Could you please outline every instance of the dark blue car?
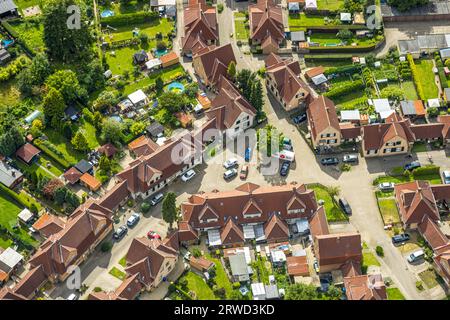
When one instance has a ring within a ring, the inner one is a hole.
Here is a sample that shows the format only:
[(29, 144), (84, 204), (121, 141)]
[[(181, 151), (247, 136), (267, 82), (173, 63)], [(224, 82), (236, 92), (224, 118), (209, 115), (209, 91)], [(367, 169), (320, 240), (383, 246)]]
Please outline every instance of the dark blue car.
[(248, 162), (250, 161), (251, 155), (251, 148), (246, 148), (245, 153), (245, 161)]

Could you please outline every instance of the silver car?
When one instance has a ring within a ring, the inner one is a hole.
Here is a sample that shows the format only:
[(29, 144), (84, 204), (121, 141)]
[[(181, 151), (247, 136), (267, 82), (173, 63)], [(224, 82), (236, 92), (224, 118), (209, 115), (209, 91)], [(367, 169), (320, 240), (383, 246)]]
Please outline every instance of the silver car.
[(383, 182), (385, 183), (380, 183), (378, 186), (378, 188), (382, 191), (392, 191), (394, 188), (395, 184), (391, 182)]

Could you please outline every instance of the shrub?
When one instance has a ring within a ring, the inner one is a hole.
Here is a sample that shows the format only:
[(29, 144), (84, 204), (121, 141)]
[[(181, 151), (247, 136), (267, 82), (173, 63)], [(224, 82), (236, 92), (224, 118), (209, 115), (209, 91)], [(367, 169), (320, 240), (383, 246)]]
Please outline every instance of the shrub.
[(202, 255), (200, 249), (197, 247), (196, 247), (192, 249), (192, 255), (197, 258), (198, 258)]
[(346, 163), (345, 163), (340, 166), (340, 170), (344, 172), (347, 172), (351, 170), (351, 165), (350, 165)]
[(429, 107), (431, 108), (427, 108), (427, 114), (431, 117), (435, 117), (439, 115), (439, 109), (435, 107)]
[(238, 282), (233, 282), (232, 287), (234, 288), (232, 289), (236, 289), (240, 288), (240, 283)]
[(143, 202), (141, 205), (141, 212), (143, 213), (147, 213), (150, 209), (151, 206), (150, 205), (148, 202)]
[(108, 241), (104, 242), (103, 242), (101, 246), (101, 251), (104, 252), (109, 252), (112, 248), (112, 243)]
[(159, 13), (155, 12), (144, 11), (142, 12), (123, 14), (113, 16), (100, 19), (103, 26), (109, 25), (114, 27), (128, 25), (142, 24), (147, 22), (151, 22), (159, 19)]
[(217, 7), (218, 13), (222, 13), (224, 8), (223, 3), (222, 5), (221, 3), (217, 5)]
[(96, 287), (92, 290), (95, 292), (100, 292), (104, 290), (100, 287)]
[(127, 206), (130, 207), (132, 207), (134, 205), (134, 201), (131, 199), (130, 198), (127, 202)]
[(184, 290), (187, 290), (188, 286), (188, 282), (186, 278), (181, 278), (178, 282), (179, 286)]
[(352, 92), (359, 91), (364, 88), (364, 84), (363, 84), (362, 80), (358, 80), (332, 89), (324, 94), (326, 96), (331, 99), (334, 99), (348, 94)]
[(383, 247), (379, 246), (377, 246), (376, 249), (376, 254), (380, 257), (384, 257), (384, 251)]
[(438, 73), (440, 81), (442, 88), (448, 88), (447, 78), (445, 74), (444, 70), (442, 67), (438, 69)]
[(424, 289), (422, 281), (416, 281), (416, 287), (419, 291), (423, 291)]
[(439, 175), (440, 171), (440, 167), (439, 166), (431, 165), (425, 165), (427, 166), (420, 167), (413, 170), (413, 173), (414, 177), (419, 177), (425, 175), (431, 175), (435, 174)]

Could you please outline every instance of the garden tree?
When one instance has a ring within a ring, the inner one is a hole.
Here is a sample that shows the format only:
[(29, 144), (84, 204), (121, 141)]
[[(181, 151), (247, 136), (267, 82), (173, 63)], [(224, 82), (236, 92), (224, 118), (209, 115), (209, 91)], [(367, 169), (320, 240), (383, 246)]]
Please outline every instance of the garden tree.
[(101, 126), (102, 120), (102, 116), (100, 112), (99, 111), (95, 111), (94, 114), (93, 119), (94, 125), (97, 129)]
[(64, 203), (67, 191), (67, 188), (65, 187), (61, 187), (57, 189), (56, 189), (54, 193), (54, 199), (55, 203), (61, 206)]
[(439, 115), (439, 111), (438, 108), (434, 107), (430, 107), (428, 108), (427, 109), (427, 114), (431, 117), (435, 117)]
[(50, 180), (51, 179), (46, 176), (43, 176), (39, 175), (38, 177), (38, 181), (36, 185), (36, 191), (41, 194), (43, 193), (43, 190), (44, 188)]
[(78, 130), (75, 135), (72, 139), (71, 142), (75, 150), (82, 151), (86, 151), (89, 149), (88, 142), (85, 136), (82, 131)]
[(255, 79), (255, 81), (251, 89), (250, 97), (249, 101), (250, 103), (257, 111), (259, 113), (262, 111), (264, 103), (263, 96), (263, 88), (260, 80), (259, 79)]
[(156, 78), (155, 83), (155, 87), (156, 91), (158, 94), (162, 92), (164, 87), (164, 82), (160, 76)]
[(184, 92), (187, 97), (191, 99), (193, 99), (195, 98), (199, 88), (197, 82), (192, 82), (185, 86), (185, 90)]
[(291, 285), (286, 288), (285, 300), (317, 300), (319, 299), (319, 295), (315, 286), (311, 284), (296, 283)]
[(113, 119), (110, 119), (110, 118), (103, 121), (102, 124), (101, 138), (104, 142), (119, 143), (122, 139), (123, 135), (122, 130), (123, 132), (123, 125), (119, 122)]
[(147, 213), (150, 209), (151, 207), (149, 203), (144, 201), (141, 205), (141, 212), (143, 213)]
[(359, 12), (363, 11), (365, 2), (364, 0), (344, 0), (344, 11), (352, 13)]
[(252, 84), (256, 77), (256, 74), (252, 73), (249, 69), (244, 69), (236, 73), (236, 79), (237, 85), (244, 97), (248, 100), (249, 100), (251, 91), (251, 88)]
[(236, 63), (233, 61), (231, 61), (228, 66), (227, 73), (230, 77), (230, 78), (234, 80), (236, 76)]
[(157, 50), (162, 51), (167, 49), (167, 44), (163, 41), (158, 41), (156, 46)]
[[(262, 153), (265, 153), (269, 157), (273, 154), (279, 150), (274, 150), (272, 147), (272, 136), (278, 138), (279, 147), (280, 151), (283, 143), (284, 135), (284, 134), (280, 132), (272, 125), (266, 125), (265, 127), (257, 130), (257, 146), (258, 150)], [(266, 140), (266, 143), (262, 140), (264, 136)], [(276, 142), (276, 138), (274, 138), (274, 142)]]
[(46, 183), (42, 189), (42, 194), (46, 197), (50, 199), (54, 199), (54, 195), (56, 190), (64, 186), (63, 182), (59, 179), (57, 178), (53, 178)]
[(338, 196), (340, 193), (340, 187), (338, 186), (328, 186), (327, 185), (326, 190), (330, 195), (332, 197)]
[(333, 285), (330, 285), (328, 288), (327, 292), (325, 294), (326, 298), (330, 300), (340, 300), (342, 296), (342, 292), (340, 289)]
[(353, 33), (349, 30), (347, 29), (343, 29), (339, 31), (336, 36), (337, 36), (338, 39), (344, 40), (348, 40), (352, 38), (353, 37)]
[[(92, 54), (92, 48), (93, 38), (90, 31), (88, 22), (89, 20), (86, 15), (86, 5), (84, 1), (80, 0), (48, 0), (43, 7), (43, 15), (42, 19), (44, 42), (48, 52), (49, 57), (53, 60), (64, 62), (85, 61), (90, 61)], [(80, 9), (81, 17), (79, 18), (80, 27), (68, 28), (68, 24), (72, 22), (71, 16), (67, 11), (70, 5), (75, 5)]]
[(114, 91), (110, 91), (108, 90), (101, 93), (100, 93), (96, 100), (93, 103), (93, 107), (96, 111), (100, 111), (113, 107), (117, 104), (118, 100)]
[(62, 132), (64, 136), (66, 139), (71, 140), (73, 136), (73, 134), (72, 127), (70, 122), (64, 122), (62, 129)]
[(169, 223), (169, 227), (172, 228), (172, 224), (177, 220), (176, 197), (175, 193), (171, 192), (168, 192), (164, 198), (162, 205), (162, 216), (164, 221), (168, 223)]
[(33, 88), (37, 86), (41, 86), (45, 81), (45, 80), (51, 73), (51, 69), (50, 64), (47, 58), (44, 54), (37, 54), (33, 59), (29, 67), (23, 70), (18, 76), (18, 87), (22, 94), (27, 95), (31, 95), (33, 92)]
[(99, 169), (106, 173), (108, 173), (110, 172), (112, 168), (111, 166), (111, 162), (108, 157), (107, 157), (104, 155), (102, 155), (99, 161)]
[(51, 126), (55, 128), (59, 127), (61, 118), (63, 118), (66, 105), (65, 104), (64, 99), (60, 91), (52, 87), (50, 87), (49, 91), (44, 97), (42, 104), (43, 113), (44, 113), (46, 120)]
[(92, 112), (87, 108), (83, 108), (82, 110), (83, 118), (87, 121), (91, 123), (93, 123), (94, 119), (94, 116)]
[(430, 0), (387, 0), (388, 4), (396, 8), (400, 11), (407, 11), (410, 9), (428, 4)]
[(21, 146), (26, 142), (22, 133), (20, 127), (16, 126), (11, 127), (6, 129), (3, 134), (0, 135), (0, 153), (5, 156), (10, 156)]
[(78, 75), (80, 84), (86, 88), (87, 88), (89, 92), (93, 92), (103, 87), (105, 83), (104, 70), (99, 60), (95, 59), (90, 62), (90, 63), (86, 65), (82, 64), (81, 67), (81, 71)]
[(32, 125), (30, 129), (30, 133), (31, 133), (33, 137), (37, 137), (41, 135), (44, 128), (44, 127), (43, 123), (41, 119), (35, 119), (34, 121), (33, 119)]
[(144, 122), (139, 121), (135, 121), (130, 127), (130, 131), (134, 136), (141, 134), (144, 130), (146, 126)]
[(397, 87), (384, 87), (380, 92), (381, 98), (387, 98), (392, 100), (396, 100), (398, 101), (403, 99), (404, 93), (402, 89)]
[(60, 70), (47, 77), (46, 84), (49, 88), (53, 88), (59, 90), (63, 96), (66, 103), (73, 102), (78, 98), (84, 99), (87, 94), (86, 90), (80, 86), (77, 76), (72, 70)]
[(172, 114), (181, 110), (181, 108), (187, 104), (187, 102), (183, 95), (173, 92), (166, 92), (161, 95), (158, 99), (159, 103), (159, 108), (164, 109), (165, 109), (170, 113)]
[(445, 66), (449, 68), (450, 68), (450, 59), (446, 59), (445, 62)]
[(65, 200), (66, 203), (74, 209), (78, 207), (80, 204), (80, 200), (77, 195), (72, 192), (73, 191), (67, 190)]

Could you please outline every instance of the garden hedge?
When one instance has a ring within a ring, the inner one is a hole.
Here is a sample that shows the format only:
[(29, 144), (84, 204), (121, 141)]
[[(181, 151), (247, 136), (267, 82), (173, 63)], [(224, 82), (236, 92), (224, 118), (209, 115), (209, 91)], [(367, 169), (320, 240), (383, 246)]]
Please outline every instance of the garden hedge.
[(35, 139), (33, 143), (40, 149), (48, 156), (58, 163), (67, 170), (71, 165), (72, 164), (62, 158), (63, 157), (55, 152), (57, 151), (51, 150), (51, 147), (46, 143), (51, 144), (48, 142), (43, 140), (37, 139)]
[(422, 84), (420, 80), (420, 77), (417, 70), (414, 60), (411, 54), (407, 54), (407, 59), (410, 65), (411, 71), (412, 76), (415, 87), (420, 100), (425, 100), (424, 92), (423, 91)]
[(438, 73), (442, 89), (443, 88), (448, 88), (447, 78), (445, 74), (443, 66), (438, 68)]
[(324, 74), (326, 75), (333, 74), (352, 74), (360, 71), (360, 66), (358, 65), (346, 65), (348, 66), (333, 67), (326, 70)]
[(439, 166), (431, 165), (425, 165), (427, 166), (420, 167), (413, 170), (413, 173), (414, 177), (419, 177), (425, 175), (431, 175), (435, 174), (439, 175), (440, 173), (440, 168)]
[(33, 204), (38, 208), (42, 207), (35, 200), (30, 197), (27, 200), (19, 194), (0, 183), (0, 193), (3, 193), (14, 200), (19, 204), (30, 209), (32, 204)]
[(352, 92), (358, 91), (364, 88), (365, 86), (362, 80), (357, 80), (347, 85), (340, 86), (336, 88), (332, 89), (324, 94), (326, 96), (331, 99), (337, 98), (348, 94)]
[(108, 25), (112, 27), (117, 27), (129, 25), (133, 25), (147, 23), (152, 22), (159, 19), (159, 13), (151, 11), (153, 12), (141, 12), (125, 14), (103, 18), (101, 20), (102, 27)]

